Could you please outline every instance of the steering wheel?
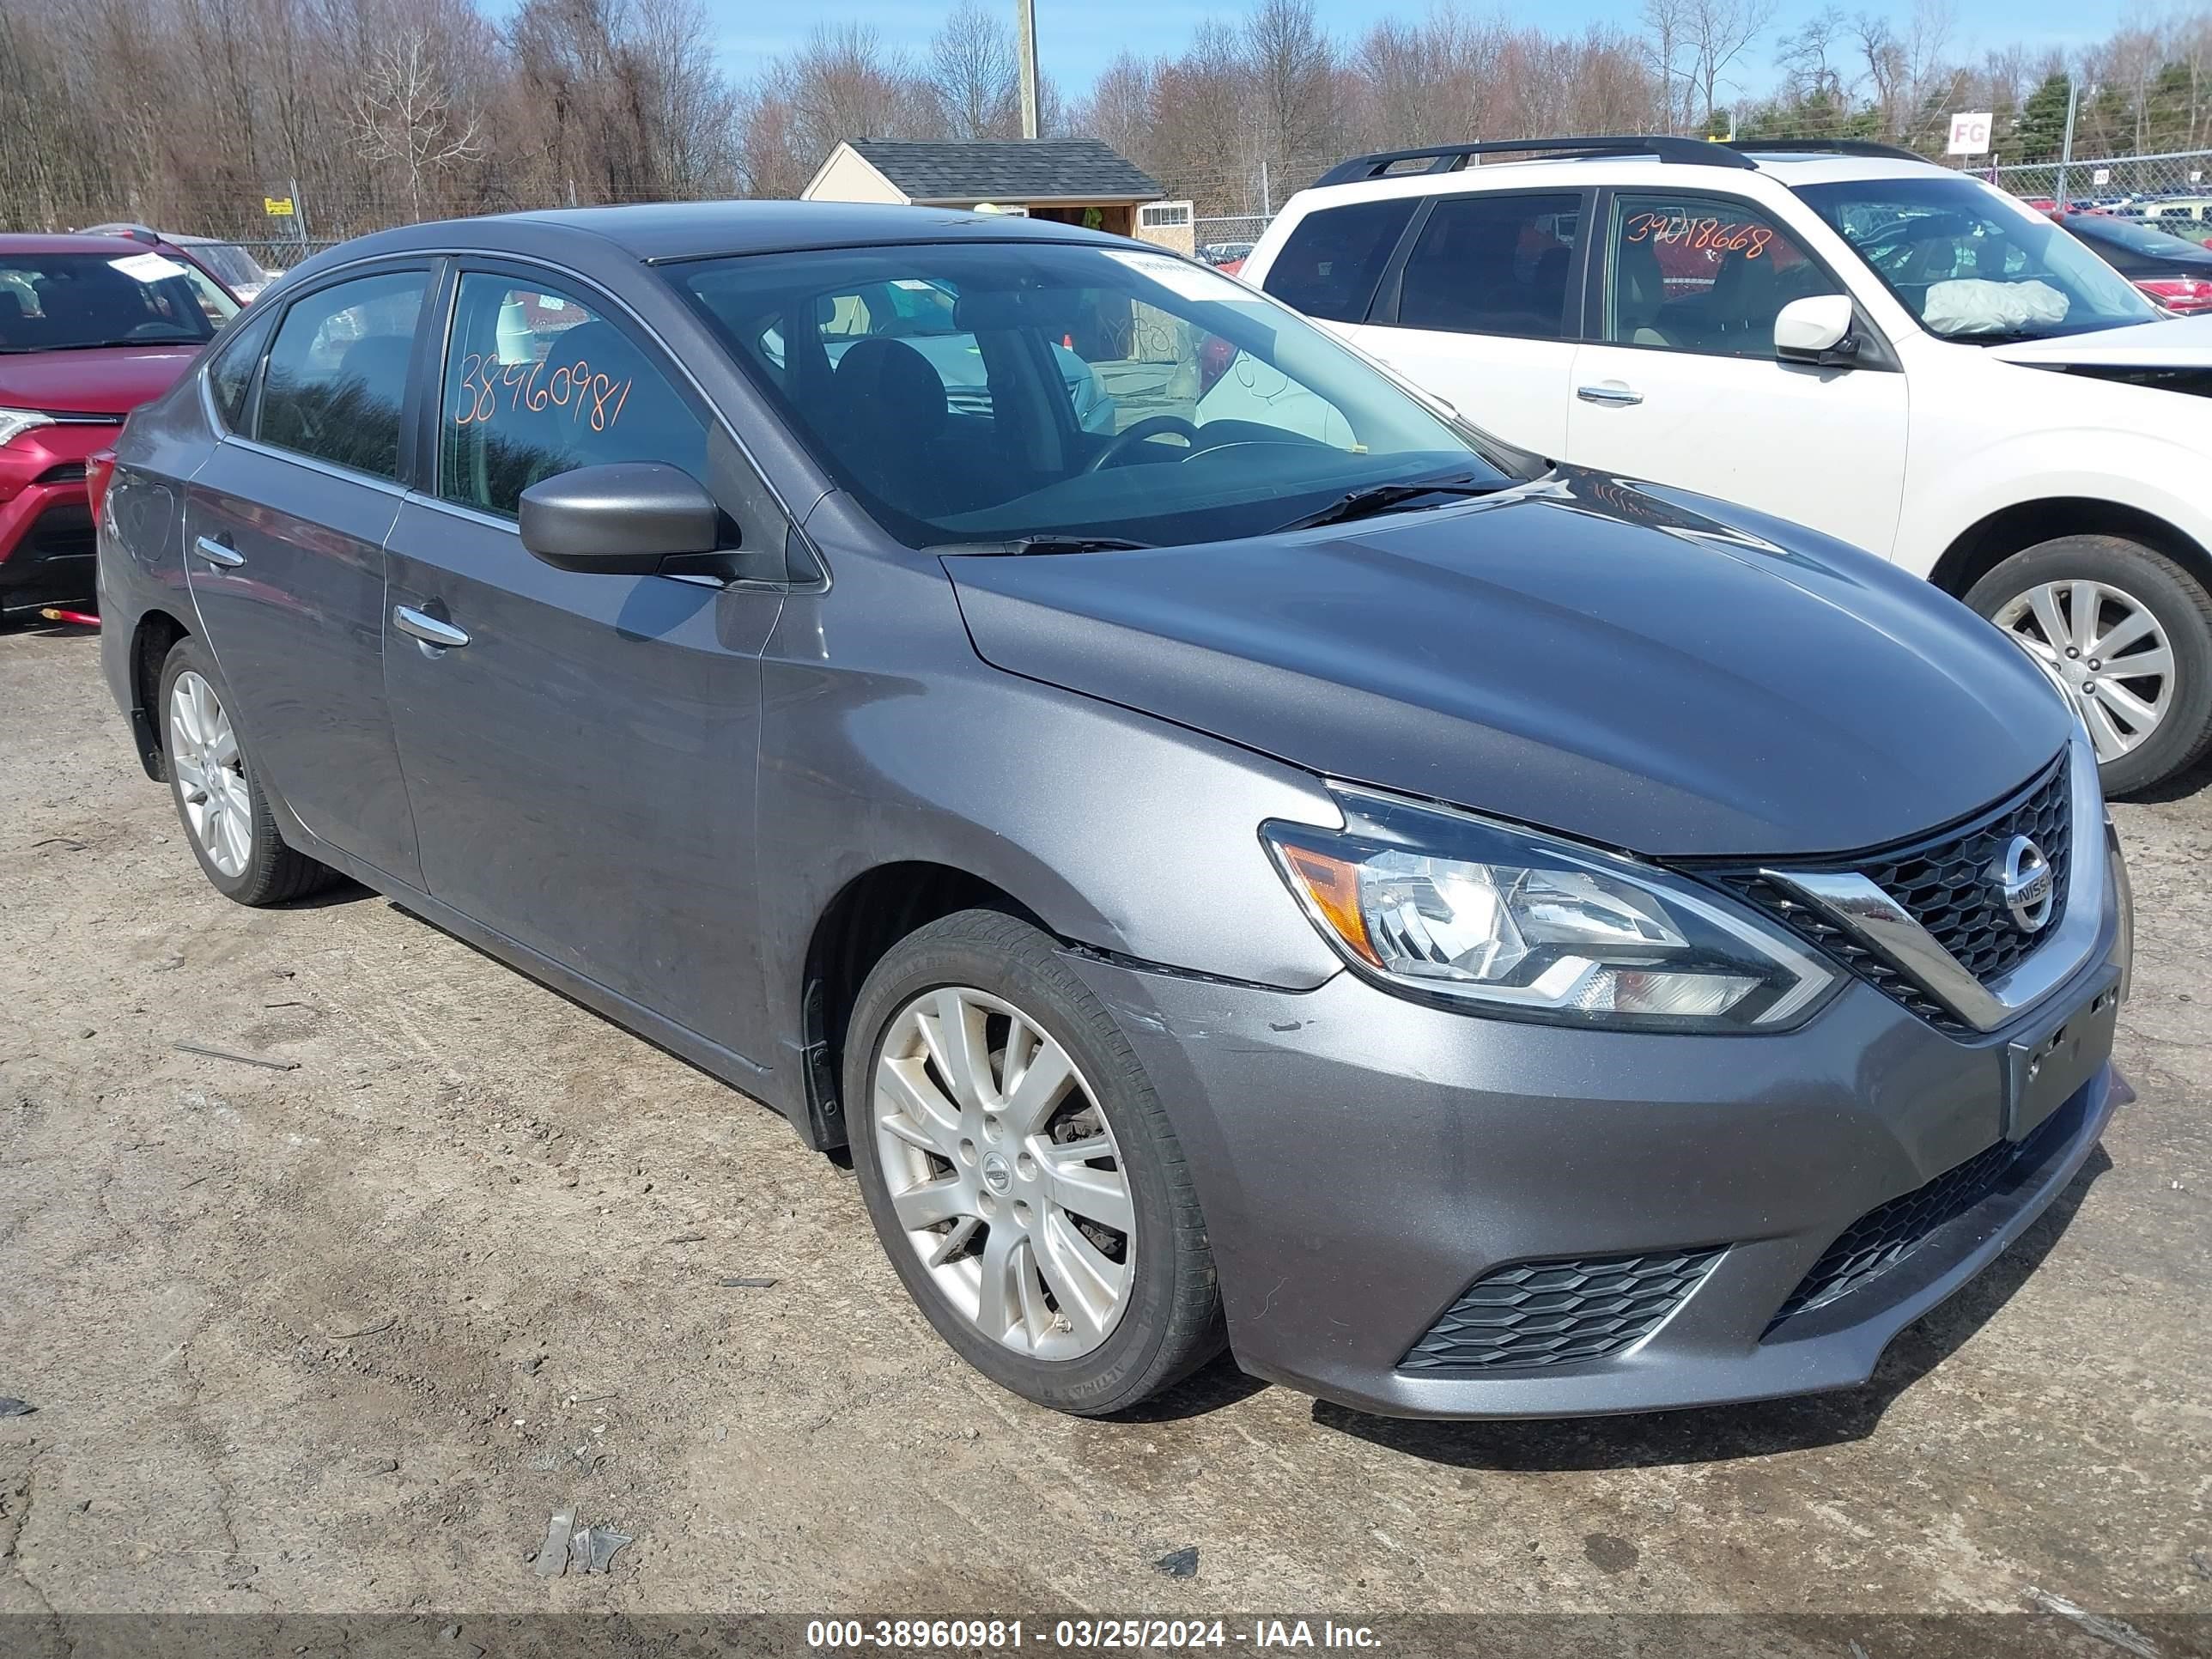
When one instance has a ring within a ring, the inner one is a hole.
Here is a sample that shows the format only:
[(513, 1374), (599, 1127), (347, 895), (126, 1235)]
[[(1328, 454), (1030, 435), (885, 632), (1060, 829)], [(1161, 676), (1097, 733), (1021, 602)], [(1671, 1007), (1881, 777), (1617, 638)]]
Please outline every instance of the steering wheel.
[(1185, 436), (1194, 451), (1199, 447), (1199, 431), (1194, 424), (1177, 416), (1164, 414), (1144, 418), (1115, 436), (1085, 466), (1085, 472), (1094, 473), (1116, 463), (1128, 450), (1154, 437), (1172, 433)]

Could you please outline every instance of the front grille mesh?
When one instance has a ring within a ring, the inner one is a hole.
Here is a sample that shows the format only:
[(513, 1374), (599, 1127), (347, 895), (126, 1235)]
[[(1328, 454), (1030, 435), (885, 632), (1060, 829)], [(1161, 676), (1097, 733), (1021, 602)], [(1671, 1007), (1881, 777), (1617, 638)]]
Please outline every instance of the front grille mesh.
[(1829, 1246), (1782, 1305), (1766, 1328), (1768, 1334), (1791, 1318), (1856, 1291), (1899, 1264), (1935, 1231), (1974, 1208), (2005, 1185), (2016, 1170), (2040, 1165), (2054, 1141), (2069, 1133), (2078, 1121), (2078, 1111), (2060, 1111), (2021, 1143), (2000, 1140), (1915, 1189), (1883, 1203), (1860, 1218)]
[[(1767, 869), (1850, 870), (1864, 875), (1893, 897), (1964, 968), (1984, 985), (2004, 975), (2049, 939), (2063, 915), (2070, 873), (2072, 807), (2067, 758), (2064, 755), (2015, 795), (1966, 823), (1919, 841), (1842, 860), (1814, 864), (1769, 863)], [(1736, 868), (1710, 872), (1715, 878), (1935, 1026), (1954, 1035), (1968, 1035), (1972, 1029), (1883, 957), (1755, 869)], [(2043, 927), (2030, 934), (2014, 923), (1993, 876), (2014, 836), (2024, 835), (2037, 844), (2048, 861), (2055, 886), (2051, 911)]]
[[(1863, 872), (1897, 899), (1964, 968), (1984, 983), (2008, 973), (2047, 938), (2063, 916), (2070, 861), (2070, 805), (2066, 768), (2063, 761), (2013, 801), (1968, 829), (1864, 863)], [(2045, 927), (2033, 934), (2014, 925), (1990, 876), (2013, 839), (2021, 835), (2036, 842), (2049, 863), (2054, 883), (2053, 903)]]
[(1404, 1370), (1477, 1370), (1558, 1365), (1598, 1358), (1620, 1351), (1655, 1329), (1695, 1287), (1723, 1251), (1717, 1248), (1604, 1258), (1538, 1261), (1495, 1269), (1472, 1284), (1400, 1362)]

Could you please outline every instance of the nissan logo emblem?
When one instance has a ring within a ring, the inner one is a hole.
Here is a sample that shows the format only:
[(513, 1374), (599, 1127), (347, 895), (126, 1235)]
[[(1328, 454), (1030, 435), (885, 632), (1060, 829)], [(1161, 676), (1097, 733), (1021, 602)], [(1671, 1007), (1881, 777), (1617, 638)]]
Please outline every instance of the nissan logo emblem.
[(1992, 875), (2004, 904), (2014, 924), (2025, 933), (2035, 933), (2048, 923), (2053, 908), (2055, 884), (2049, 861), (2037, 844), (2024, 835), (2014, 837)]

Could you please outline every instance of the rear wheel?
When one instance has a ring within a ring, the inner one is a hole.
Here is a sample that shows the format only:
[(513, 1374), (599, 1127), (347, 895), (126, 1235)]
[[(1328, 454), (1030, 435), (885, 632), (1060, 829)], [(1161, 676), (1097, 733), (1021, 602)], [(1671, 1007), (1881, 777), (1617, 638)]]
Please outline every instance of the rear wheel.
[(2187, 571), (2154, 549), (2117, 537), (2082, 535), (2061, 538), (2032, 547), (1999, 564), (1970, 589), (1965, 601), (2057, 670), (2071, 689), (2095, 744), (2105, 791), (2114, 796), (2148, 787), (2193, 764), (2212, 744), (2212, 599)]
[(1222, 1324), (1212, 1256), (1188, 1171), (1162, 1107), (1113, 1018), (1060, 958), (1052, 940), (1020, 921), (995, 912), (968, 911), (928, 925), (895, 946), (863, 986), (851, 1024), (843, 1077), (854, 1165), (878, 1234), (910, 1294), (945, 1340), (993, 1381), (1037, 1403), (1082, 1416), (1128, 1408), (1172, 1383), (1219, 1350)]
[(217, 890), (240, 904), (264, 907), (303, 896), (333, 881), (336, 873), (286, 845), (277, 830), (265, 795), (239, 741), (214, 664), (199, 641), (187, 635), (172, 648), (163, 665), (159, 700), (166, 766), (179, 819), (202, 871)]

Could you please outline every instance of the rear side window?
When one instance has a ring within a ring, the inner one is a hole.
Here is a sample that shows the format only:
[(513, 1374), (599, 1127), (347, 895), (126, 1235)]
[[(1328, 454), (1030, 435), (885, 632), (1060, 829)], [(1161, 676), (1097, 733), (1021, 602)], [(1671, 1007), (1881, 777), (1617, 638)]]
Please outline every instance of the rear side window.
[(1437, 199), (1404, 267), (1396, 321), (1407, 327), (1550, 340), (1565, 337), (1574, 257), (1581, 230), (1581, 198), (1577, 193), (1471, 195)]
[(1310, 213), (1293, 228), (1262, 283), (1267, 293), (1310, 316), (1346, 322), (1364, 320), (1384, 270), (1418, 204), (1415, 198), (1400, 198), (1360, 203)]
[(706, 483), (708, 427), (663, 373), (622, 328), (569, 293), (493, 274), (469, 273), (461, 281), (445, 374), (438, 491), (442, 499), (501, 516), (516, 515), (520, 493), (532, 483), (580, 466), (622, 462), (664, 461)]
[(255, 434), (262, 441), (376, 477), (397, 480), (403, 402), (416, 320), (421, 310), (427, 277), (412, 270), (363, 277), (307, 295), (287, 309), (269, 356)]
[(270, 319), (264, 317), (245, 327), (227, 342), (209, 370), (209, 386), (223, 425), (234, 430), (240, 429), (254, 371), (270, 337)]

